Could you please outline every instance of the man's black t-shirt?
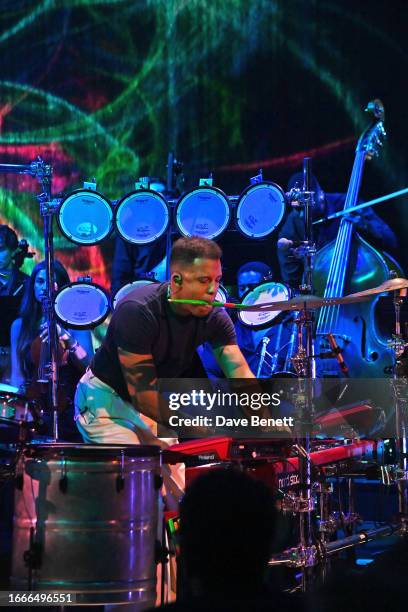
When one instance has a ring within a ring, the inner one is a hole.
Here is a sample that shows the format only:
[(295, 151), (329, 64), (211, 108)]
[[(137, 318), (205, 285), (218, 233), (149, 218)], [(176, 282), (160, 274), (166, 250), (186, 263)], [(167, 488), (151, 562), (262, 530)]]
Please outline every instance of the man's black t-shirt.
[(105, 339), (93, 359), (91, 369), (98, 378), (110, 386), (126, 401), (130, 399), (120, 365), (117, 349), (121, 347), (125, 351), (138, 354), (152, 354), (158, 377), (163, 378), (183, 377), (188, 370), (197, 347), (207, 342), (214, 348), (237, 343), (234, 327), (226, 311), (215, 308), (207, 317), (182, 316), (175, 314), (167, 301), (168, 283), (158, 284), (154, 283), (136, 289), (127, 295), (117, 306), (112, 317)]

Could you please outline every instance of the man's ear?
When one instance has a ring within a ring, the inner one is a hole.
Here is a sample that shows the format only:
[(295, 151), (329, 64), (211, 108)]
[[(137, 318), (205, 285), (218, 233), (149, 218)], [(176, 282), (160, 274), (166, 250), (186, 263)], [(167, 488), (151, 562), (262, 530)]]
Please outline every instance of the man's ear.
[(175, 284), (180, 285), (182, 284), (182, 276), (180, 274), (176, 273), (172, 275), (172, 280), (173, 280)]

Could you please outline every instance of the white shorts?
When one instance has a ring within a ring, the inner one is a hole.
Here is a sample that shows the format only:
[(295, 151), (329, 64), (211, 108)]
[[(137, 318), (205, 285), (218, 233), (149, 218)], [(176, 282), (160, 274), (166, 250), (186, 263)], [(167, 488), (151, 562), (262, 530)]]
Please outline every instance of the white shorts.
[[(125, 401), (109, 386), (93, 374), (89, 368), (79, 381), (75, 395), (75, 421), (85, 443), (98, 444), (129, 444), (156, 445), (163, 448), (176, 443), (178, 439), (158, 438), (157, 433), (156, 423), (138, 412), (130, 403)], [(178, 502), (184, 491), (185, 483), (184, 464), (178, 464), (173, 466), (162, 465), (162, 473), (165, 489), (163, 493), (168, 510), (177, 509)]]

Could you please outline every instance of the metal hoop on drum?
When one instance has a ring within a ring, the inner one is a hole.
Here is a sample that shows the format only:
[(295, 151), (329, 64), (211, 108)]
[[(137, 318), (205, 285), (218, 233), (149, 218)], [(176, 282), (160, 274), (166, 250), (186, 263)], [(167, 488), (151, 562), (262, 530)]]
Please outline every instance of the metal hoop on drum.
[(94, 245), (99, 243), (109, 236), (112, 230), (113, 224), (113, 212), (111, 203), (105, 196), (93, 190), (87, 189), (80, 189), (73, 192), (62, 201), (59, 207), (57, 217), (57, 222), (60, 230), (67, 239), (76, 244), (83, 245)]
[(247, 187), (241, 194), (238, 200), (236, 210), (236, 224), (241, 233), (250, 238), (256, 239), (260, 239), (264, 238), (273, 232), (282, 220), (285, 210), (285, 196), (283, 191), (277, 184), (270, 182), (262, 182)]
[(125, 297), (132, 291), (137, 288), (150, 284), (157, 282), (149, 279), (140, 279), (126, 284), (122, 287), (116, 291), (111, 301), (112, 306), (112, 310), (116, 310), (115, 309), (119, 301), (121, 301)]
[(117, 231), (124, 240), (130, 243), (139, 245), (148, 244), (155, 241), (165, 233), (168, 227), (170, 217), (168, 204), (164, 197), (158, 192), (146, 189), (139, 189), (124, 196), (116, 205), (114, 218)]
[(212, 239), (219, 237), (226, 229), (230, 221), (231, 213), (229, 201), (226, 195), (220, 189), (209, 186), (200, 186), (183, 195), (178, 201), (176, 209), (176, 224), (181, 234), (185, 236), (197, 236)]
[(65, 326), (75, 329), (91, 329), (102, 323), (108, 315), (110, 310), (109, 299), (108, 295), (104, 289), (95, 283), (78, 281), (62, 287), (57, 293), (54, 302), (54, 308), (57, 319)]
[[(257, 305), (273, 301), (287, 301), (290, 297), (290, 291), (288, 287), (282, 283), (268, 282), (264, 282), (245, 293), (242, 299), (242, 303), (246, 305)], [(238, 311), (238, 318), (244, 325), (253, 329), (260, 329), (270, 327), (273, 321), (282, 311), (261, 311), (257, 312), (247, 311)]]

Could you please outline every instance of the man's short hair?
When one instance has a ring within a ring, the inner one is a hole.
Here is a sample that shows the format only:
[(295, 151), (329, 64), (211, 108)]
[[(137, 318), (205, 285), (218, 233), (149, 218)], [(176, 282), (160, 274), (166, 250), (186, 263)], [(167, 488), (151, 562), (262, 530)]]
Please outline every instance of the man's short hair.
[(215, 241), (195, 236), (190, 237), (183, 237), (179, 239), (173, 244), (170, 260), (170, 266), (177, 264), (192, 265), (197, 258), (217, 260), (221, 259), (222, 253), (221, 249)]
[(13, 229), (6, 225), (0, 225), (0, 248), (6, 247), (13, 251), (17, 249), (18, 245), (18, 239), (17, 235)]

